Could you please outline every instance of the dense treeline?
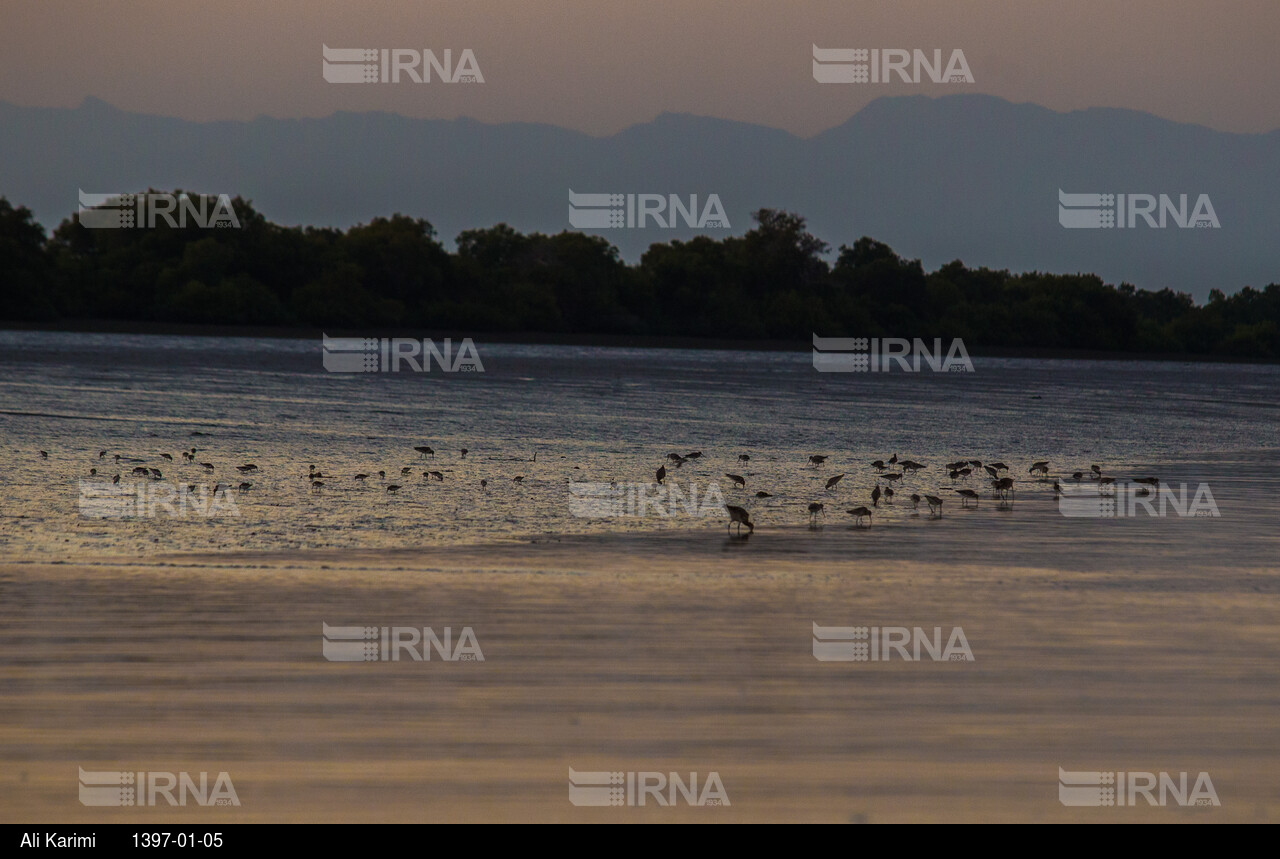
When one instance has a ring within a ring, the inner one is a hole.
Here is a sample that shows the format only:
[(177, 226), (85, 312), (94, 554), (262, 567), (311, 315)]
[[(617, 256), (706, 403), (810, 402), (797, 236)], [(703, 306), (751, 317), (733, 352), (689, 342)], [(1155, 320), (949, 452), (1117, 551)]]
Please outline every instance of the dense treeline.
[(809, 341), (812, 332), (827, 336), (963, 337), (969, 349), (988, 347), (1064, 348), (1223, 355), (1280, 360), (1280, 285), (1244, 289), (1229, 297), (1215, 288), (1207, 304), (1198, 307), (1187, 294), (1109, 286), (1093, 275), (1058, 275), (970, 269), (957, 260), (931, 272), (869, 237), (839, 248), (833, 265), (825, 259), (830, 246), (808, 232), (802, 216), (764, 208), (755, 214), (755, 227), (740, 237), (654, 243), (636, 265), (626, 265), (605, 238), (573, 232), (524, 235), (504, 224), (460, 233), (455, 253), (446, 250), (428, 221), (397, 215), (347, 229), (282, 227), (271, 223), (239, 197), (231, 201), (240, 229), (158, 226), (147, 229), (87, 229), (73, 216), (48, 236), (29, 211), (0, 198), (0, 320), (47, 322), (72, 319), (325, 327), (331, 329), (412, 328), (469, 332), (555, 332)]

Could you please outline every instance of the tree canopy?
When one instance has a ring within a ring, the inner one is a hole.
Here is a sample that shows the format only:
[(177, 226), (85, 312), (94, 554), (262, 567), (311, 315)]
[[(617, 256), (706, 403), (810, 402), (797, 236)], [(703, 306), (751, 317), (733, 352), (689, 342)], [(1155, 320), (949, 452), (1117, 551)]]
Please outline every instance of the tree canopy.
[(967, 347), (1046, 348), (1172, 353), (1280, 360), (1280, 285), (1244, 288), (1229, 296), (1216, 287), (1202, 306), (1183, 293), (1109, 285), (1093, 274), (1062, 275), (969, 268), (957, 259), (931, 272), (868, 236), (837, 248), (834, 264), (826, 261), (831, 246), (809, 232), (802, 215), (773, 209), (757, 210), (753, 227), (744, 236), (655, 243), (632, 265), (603, 237), (575, 232), (523, 234), (505, 224), (463, 231), (448, 252), (428, 221), (397, 214), (346, 229), (279, 226), (268, 221), (243, 198), (230, 201), (240, 228), (171, 227), (87, 229), (72, 215), (48, 235), (29, 210), (0, 197), (0, 320), (55, 323), (60, 320), (105, 320), (360, 329), (374, 326), (488, 333), (615, 334), (808, 341), (811, 335), (964, 339)]

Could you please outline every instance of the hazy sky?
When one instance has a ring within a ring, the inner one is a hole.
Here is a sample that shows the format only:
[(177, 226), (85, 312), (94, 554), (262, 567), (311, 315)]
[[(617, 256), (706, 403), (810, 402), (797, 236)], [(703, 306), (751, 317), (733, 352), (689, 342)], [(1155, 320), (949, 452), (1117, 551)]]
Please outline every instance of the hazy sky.
[[(1132, 108), (1221, 130), (1259, 132), (1280, 128), (1280, 0), (968, 0), (868, 2), (848, 0), (624, 2), (620, 0), (449, 0), (0, 0), (0, 100), (26, 105), (71, 107), (90, 94), (124, 109), (196, 120), (327, 115), (335, 111), (387, 110), (418, 117), (544, 122), (603, 135), (670, 110), (758, 123), (808, 135), (840, 123), (877, 95), (981, 92), (1062, 110), (1099, 106)], [(818, 85), (811, 77), (811, 46), (834, 47), (961, 48), (973, 73), (975, 84)], [(321, 78), (321, 47), (473, 49), (485, 80), (484, 85), (334, 85)]]

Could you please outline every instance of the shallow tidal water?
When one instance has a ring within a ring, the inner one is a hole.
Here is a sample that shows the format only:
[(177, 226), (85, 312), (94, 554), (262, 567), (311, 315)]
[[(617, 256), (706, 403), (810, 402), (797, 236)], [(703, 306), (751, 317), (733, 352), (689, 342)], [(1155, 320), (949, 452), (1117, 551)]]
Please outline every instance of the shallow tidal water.
[[(817, 373), (808, 354), (477, 344), (483, 373), (329, 373), (322, 367), (320, 343), (306, 340), (0, 332), (0, 555), (12, 561), (139, 562), (175, 553), (401, 548), (617, 532), (689, 531), (724, 536), (721, 501), (749, 508), (759, 535), (810, 526), (809, 503), (824, 503), (813, 550), (905, 557), (927, 551), (936, 530), (949, 535), (951, 560), (965, 562), (1036, 544), (1074, 546), (1081, 551), (1171, 551), (1262, 560), (1274, 549), (1280, 482), (1279, 366), (975, 358), (975, 373)], [(1028, 467), (1048, 459), (1052, 480), (1097, 464), (1114, 477), (1158, 476), (1188, 502), (1205, 483), (1221, 516), (1208, 521), (1176, 515), (1098, 522), (1063, 516), (1050, 482), (1032, 479)], [(196, 487), (195, 498), (232, 486), (211, 510), (194, 502), (147, 516), (95, 518), (82, 512), (82, 493), (108, 489), (116, 473), (133, 499), (164, 498), (164, 485)], [(870, 504), (874, 485), (888, 486), (868, 463), (896, 455), (928, 465), (898, 482), (895, 502), (874, 508), (871, 528), (854, 529), (847, 508)], [(954, 483), (940, 466), (957, 458), (1006, 462), (1016, 485), (1013, 503), (1000, 506), (977, 476)], [(653, 499), (639, 516), (605, 517), (574, 499), (613, 484)], [(940, 520), (908, 502), (912, 492), (945, 498)], [(985, 495), (975, 506), (963, 507), (952, 487), (974, 487)], [(676, 469), (665, 455), (697, 450), (703, 456)], [(131, 477), (134, 467), (161, 469), (163, 481)], [(322, 473), (323, 489), (312, 491), (309, 467)], [(661, 465), (669, 468), (665, 489), (653, 483)], [(820, 468), (807, 463), (811, 453), (830, 457)], [(829, 492), (824, 483), (837, 473), (846, 476)], [(435, 448), (434, 458), (413, 451), (418, 444)], [(184, 463), (179, 452), (193, 447), (196, 461)], [(248, 462), (260, 468), (250, 475), (235, 470)]]

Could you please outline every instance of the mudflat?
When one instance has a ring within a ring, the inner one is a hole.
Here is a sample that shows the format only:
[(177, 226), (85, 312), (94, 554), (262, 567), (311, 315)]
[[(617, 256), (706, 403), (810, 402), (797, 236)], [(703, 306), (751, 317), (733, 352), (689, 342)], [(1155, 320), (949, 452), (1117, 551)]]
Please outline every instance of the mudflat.
[[(814, 533), (798, 528), (738, 541), (701, 533), (571, 537), (378, 552), (284, 552), (163, 556), (140, 563), (0, 565), (0, 819), (7, 822), (185, 821), (886, 821), (1244, 821), (1280, 817), (1280, 632), (1276, 568), (1135, 563), (1121, 572), (1096, 564), (1065, 571), (1027, 551), (1025, 562), (992, 566), (802, 552)], [(172, 807), (92, 808), (78, 802), (78, 769), (227, 773), (241, 805)], [(1059, 801), (1059, 770), (1188, 773), (1189, 785), (1207, 772), (1221, 806), (1163, 806), (1067, 807)], [(903, 659), (899, 650), (875, 661), (819, 661), (812, 652), (814, 626), (918, 627), (947, 641), (959, 627), (974, 661)], [(651, 792), (640, 806), (580, 807), (569, 802), (569, 770), (671, 774), (703, 784), (716, 772), (728, 802), (660, 804)], [(401, 647), (398, 661), (332, 662), (322, 655), (322, 626), (427, 627), (455, 643), (468, 627), (483, 658), (444, 659), (439, 648)]]

